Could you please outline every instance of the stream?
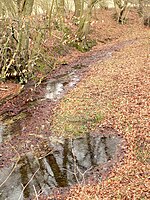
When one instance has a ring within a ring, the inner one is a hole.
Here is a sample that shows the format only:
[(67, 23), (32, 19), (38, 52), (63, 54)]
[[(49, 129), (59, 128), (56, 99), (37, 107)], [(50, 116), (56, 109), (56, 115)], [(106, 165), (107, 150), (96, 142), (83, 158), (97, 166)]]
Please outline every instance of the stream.
[[(60, 137), (58, 138), (54, 137), (50, 129), (51, 121), (51, 117), (53, 113), (53, 108), (58, 104), (60, 99), (70, 90), (76, 86), (86, 71), (90, 70), (90, 66), (95, 63), (110, 58), (113, 54), (113, 52), (118, 51), (126, 45), (130, 45), (133, 41), (126, 41), (106, 49), (94, 52), (85, 58), (82, 57), (66, 66), (64, 66), (65, 70), (60, 73), (54, 73), (51, 77), (46, 79), (37, 87), (33, 84), (28, 84), (19, 95), (9, 99), (4, 100), (0, 102), (0, 200), (32, 199), (30, 197), (35, 197), (35, 193), (49, 195), (55, 188), (69, 187), (75, 183), (85, 184), (91, 181), (101, 181), (103, 175), (109, 171), (112, 167), (121, 157), (122, 148), (121, 145), (123, 141), (118, 132), (111, 128), (105, 127), (97, 132), (99, 133), (88, 133), (82, 137), (70, 139)], [(18, 161), (16, 156), (11, 155), (9, 150), (5, 152), (5, 143), (8, 140), (20, 155)], [(5, 163), (9, 162), (7, 167)]]

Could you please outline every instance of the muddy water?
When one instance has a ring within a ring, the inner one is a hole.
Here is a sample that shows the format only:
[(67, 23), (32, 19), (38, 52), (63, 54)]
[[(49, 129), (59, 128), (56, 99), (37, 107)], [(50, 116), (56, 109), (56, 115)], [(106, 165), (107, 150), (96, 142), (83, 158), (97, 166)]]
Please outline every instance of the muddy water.
[(92, 179), (97, 180), (101, 180), (102, 175), (111, 167), (111, 163), (117, 158), (117, 149), (120, 149), (121, 138), (117, 136), (116, 132), (112, 129), (108, 131), (107, 128), (102, 134), (101, 130), (97, 135), (88, 134), (84, 137), (70, 140), (63, 138), (59, 139), (50, 137), (52, 134), (50, 130), (50, 119), (52, 115), (52, 110), (62, 97), (80, 81), (84, 72), (90, 69), (89, 66), (95, 63), (109, 58), (116, 51), (122, 48), (126, 45), (130, 45), (133, 41), (127, 41), (103, 50), (98, 51), (91, 53), (85, 57), (82, 57), (63, 68), (67, 69), (59, 73), (54, 73), (51, 78), (44, 80), (36, 89), (34, 85), (27, 86), (18, 96), (6, 101), (0, 102), (0, 166), (4, 166), (3, 163), (12, 158), (11, 154), (8, 152), (5, 156), (5, 147), (2, 147), (5, 141), (10, 141), (20, 153), (25, 153), (21, 157), (17, 165), (13, 164), (8, 168), (2, 167), (0, 171), (0, 199), (4, 199), (13, 200), (26, 198), (28, 199), (37, 192), (43, 192), (44, 194), (51, 193), (52, 189), (59, 187), (66, 187), (79, 182), (82, 183), (86, 182)]
[(26, 86), (25, 90), (18, 96), (3, 103), (0, 102), (0, 119), (2, 119), (0, 125), (0, 142), (1, 142), (8, 138), (12, 139), (16, 134), (16, 133), (21, 134), (29, 133), (34, 133), (41, 134), (46, 133), (50, 134), (49, 129), (50, 131), (50, 117), (52, 114), (52, 110), (54, 106), (54, 102), (56, 103), (71, 89), (76, 86), (76, 85), (81, 79), (85, 71), (89, 70), (89, 66), (99, 61), (107, 59), (113, 55), (113, 52), (117, 51), (124, 47), (124, 46), (132, 44), (134, 41), (129, 40), (105, 49), (96, 51), (85, 55), (87, 57), (80, 57), (75, 61), (67, 65), (61, 67), (65, 71), (55, 72), (50, 78), (45, 80), (36, 88), (32, 85)]
[(78, 82), (80, 81), (80, 76), (79, 76), (77, 71), (75, 69), (73, 70), (69, 73), (64, 74), (60, 76), (56, 76), (54, 80), (53, 79), (48, 81), (47, 82), (46, 90), (45, 94), (45, 98), (48, 99), (55, 101), (56, 101), (61, 98), (64, 94), (65, 90), (66, 87), (70, 88), (74, 87), (77, 83)]
[[(44, 132), (49, 132), (50, 128), (49, 123), (50, 125), (49, 119), (52, 115), (51, 110), (53, 109), (55, 102), (57, 103), (59, 99), (63, 97), (67, 91), (74, 87), (80, 81), (81, 77), (79, 74), (79, 71), (87, 67), (83, 66), (77, 69), (77, 65), (73, 69), (68, 72), (63, 73), (56, 76), (50, 79), (44, 81), (40, 86), (40, 91), (34, 91), (33, 87), (29, 88), (27, 94), (22, 93), (19, 98), (13, 99), (7, 104), (2, 105), (0, 119), (0, 144), (7, 139), (11, 139), (17, 135), (17, 134), (21, 135), (29, 132), (35, 134), (35, 132), (39, 134)], [(46, 126), (47, 130), (44, 130)]]
[[(0, 199), (14, 200), (19, 199), (31, 199), (31, 197), (35, 196), (35, 190), (38, 194), (41, 193), (46, 195), (51, 194), (54, 188), (67, 187), (73, 184), (77, 183), (84, 184), (93, 181), (100, 181), (103, 174), (111, 167), (113, 161), (116, 160), (121, 148), (119, 144), (121, 145), (122, 139), (116, 135), (116, 131), (107, 128), (106, 130), (104, 129), (99, 133), (87, 134), (83, 137), (81, 137), (74, 139), (69, 139), (55, 138), (51, 137), (43, 143), (37, 147), (32, 149), (34, 150), (26, 154), (21, 158), (14, 168), (14, 164), (8, 168), (3, 168), (0, 172), (0, 183), (1, 187), (0, 194)], [(109, 134), (103, 134), (103, 132), (107, 132)], [(93, 173), (95, 169), (96, 173)]]
[(4, 127), (2, 123), (0, 121), (0, 143), (2, 143), (2, 139), (3, 141), (2, 137), (3, 139), (3, 131)]

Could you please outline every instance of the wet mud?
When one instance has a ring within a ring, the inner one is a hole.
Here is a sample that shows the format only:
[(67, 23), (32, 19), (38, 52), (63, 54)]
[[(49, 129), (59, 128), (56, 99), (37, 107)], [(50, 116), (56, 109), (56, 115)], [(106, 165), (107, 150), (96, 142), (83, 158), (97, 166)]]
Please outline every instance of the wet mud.
[(117, 133), (114, 129), (108, 127), (101, 129), (96, 133), (87, 133), (84, 137), (80, 137), (72, 139), (59, 138), (51, 137), (38, 145), (38, 147), (33, 147), (32, 152), (29, 152), (20, 158), (15, 166), (15, 162), (12, 166), (3, 168), (0, 172), (0, 184), (1, 188), (0, 199), (9, 199), (13, 200), (20, 199), (30, 199), (35, 197), (35, 190), (38, 194), (49, 195), (53, 194), (56, 189), (69, 187), (74, 184), (86, 184), (101, 181), (104, 175), (109, 172), (114, 165), (122, 156), (122, 147), (123, 140)]
[[(118, 51), (125, 46), (133, 43), (135, 41), (129, 40), (131, 41), (126, 41), (108, 48), (102, 50), (98, 50), (94, 52), (87, 54), (86, 57), (81, 57), (69, 64), (64, 66), (61, 66), (44, 80), (37, 86), (31, 81), (25, 86), (20, 94), (9, 99), (2, 99), (0, 102), (0, 117), (1, 125), (0, 123), (1, 129), (0, 135), (1, 140), (6, 137), (7, 133), (10, 135), (9, 132), (17, 132), (15, 127), (20, 127), (19, 134), (23, 133), (24, 134), (32, 133), (45, 134), (51, 134), (50, 131), (51, 117), (53, 113), (53, 109), (62, 97), (70, 90), (75, 87), (84, 75), (84, 71), (90, 70), (90, 66), (95, 63), (103, 60), (107, 59), (112, 56), (113, 52)], [(1, 132), (5, 126), (5, 131)]]
[[(61, 66), (38, 85), (31, 81), (26, 85), (18, 95), (6, 98), (0, 101), (0, 186), (0, 199), (9, 199), (13, 200), (26, 198), (28, 199), (35, 191), (42, 192), (46, 194), (50, 193), (54, 188), (61, 187), (67, 187), (78, 182), (83, 183), (93, 180), (92, 179), (100, 181), (104, 172), (109, 171), (118, 157), (118, 148), (120, 152), (122, 140), (113, 129), (109, 130), (109, 134), (107, 135), (108, 129), (106, 128), (103, 133), (100, 130), (96, 136), (89, 133), (84, 137), (74, 139), (70, 140), (65, 138), (56, 138), (54, 143), (54, 137), (51, 131), (51, 122), (54, 110), (54, 109), (58, 104), (60, 99), (70, 90), (75, 87), (84, 75), (85, 71), (90, 70), (91, 65), (111, 57), (115, 51), (118, 51), (126, 45), (130, 45), (133, 41), (126, 41), (108, 48), (90, 53), (85, 57), (81, 57), (69, 64)], [(9, 177), (7, 181), (5, 180)]]

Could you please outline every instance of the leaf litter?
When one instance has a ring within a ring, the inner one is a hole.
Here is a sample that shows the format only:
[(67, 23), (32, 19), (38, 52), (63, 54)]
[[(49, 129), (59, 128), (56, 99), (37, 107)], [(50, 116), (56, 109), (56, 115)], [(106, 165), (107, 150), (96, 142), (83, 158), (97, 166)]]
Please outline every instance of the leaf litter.
[[(70, 190), (65, 195), (65, 197), (57, 195), (58, 199), (104, 199), (150, 199), (149, 188), (150, 188), (149, 179), (149, 158), (150, 106), (150, 54), (149, 50), (150, 40), (150, 33), (148, 29), (143, 27), (140, 22), (135, 20), (134, 14), (131, 11), (131, 20), (128, 24), (121, 27), (110, 19), (110, 11), (103, 11), (98, 15), (100, 15), (98, 23), (93, 23), (93, 37), (96, 37), (98, 44), (92, 51), (102, 48), (101, 42), (106, 40), (108, 36), (111, 37), (112, 42), (103, 45), (108, 47), (111, 44), (127, 40), (134, 39), (137, 41), (129, 46), (124, 47), (123, 49), (114, 53), (112, 57), (104, 61), (98, 62), (90, 67), (90, 70), (85, 73), (84, 77), (77, 85), (77, 86), (64, 97), (54, 111), (52, 129), (56, 135), (63, 135), (70, 137), (83, 134), (88, 131), (91, 131), (102, 126), (110, 126), (117, 130), (127, 142), (125, 158), (115, 166), (112, 171), (103, 178), (102, 182), (89, 185), (80, 185), (72, 186)], [(59, 58), (68, 61), (78, 57), (79, 53), (73, 50), (72, 52), (65, 57)], [(10, 154), (10, 149), (7, 145), (6, 151)], [(3, 91), (2, 97), (6, 96)], [(81, 58), (84, 55), (80, 53)], [(85, 53), (84, 56), (85, 56), (89, 53)], [(104, 15), (106, 19), (103, 18)]]
[[(150, 32), (147, 31), (145, 39), (141, 33), (137, 36), (140, 37), (135, 43), (119, 51), (114, 53), (113, 57), (101, 62), (92, 65), (90, 69), (74, 90), (70, 91), (60, 103), (57, 108), (53, 120), (54, 130), (58, 135), (58, 133), (70, 136), (76, 134), (75, 130), (81, 134), (94, 128), (108, 125), (119, 131), (127, 142), (126, 153), (122, 162), (118, 163), (116, 167), (106, 176), (102, 182), (90, 185), (79, 185), (72, 187), (66, 196), (66, 199), (95, 199), (125, 199), (149, 199), (150, 195), (149, 191), (150, 185), (149, 179), (150, 163), (150, 143), (149, 139), (150, 127), (150, 57), (149, 53)], [(82, 130), (83, 123), (76, 124), (76, 126), (72, 125), (71, 119), (81, 119), (81, 121), (86, 118), (92, 119), (96, 113), (104, 115), (93, 125), (92, 123), (86, 125), (86, 129)], [(69, 128), (65, 129), (67, 125)]]

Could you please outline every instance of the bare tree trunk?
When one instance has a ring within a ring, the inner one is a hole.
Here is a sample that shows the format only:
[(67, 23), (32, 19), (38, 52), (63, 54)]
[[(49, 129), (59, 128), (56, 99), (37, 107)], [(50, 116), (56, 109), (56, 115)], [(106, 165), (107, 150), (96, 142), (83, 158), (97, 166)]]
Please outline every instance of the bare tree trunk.
[(117, 22), (123, 24), (126, 18), (128, 11), (128, 0), (114, 0), (114, 5), (116, 10), (117, 16)]
[(56, 8), (59, 20), (59, 27), (64, 33), (65, 24), (64, 26), (65, 12), (65, 0), (55, 0)]
[(139, 4), (138, 11), (139, 16), (142, 17), (143, 15), (143, 0), (139, 0)]
[(32, 12), (34, 1), (35, 0), (17, 0), (18, 15), (19, 19), (19, 49), (20, 53), (23, 49), (24, 53), (24, 57), (26, 62), (27, 61), (29, 56), (28, 54), (29, 46), (29, 35), (30, 21), (30, 17)]
[(84, 16), (82, 14), (80, 21), (78, 30), (77, 35), (78, 39), (82, 41), (85, 40), (86, 40), (86, 38), (89, 32), (90, 28), (90, 24), (92, 13), (92, 9), (96, 1), (97, 0), (88, 0), (88, 6), (86, 12)]
[(75, 10), (74, 16), (78, 18), (78, 16), (79, 18), (81, 13), (82, 7), (81, 0), (74, 0)]
[(64, 22), (65, 7), (65, 3), (64, 0), (59, 0), (59, 4), (60, 14), (62, 17)]
[(54, 1), (56, 0), (52, 0), (51, 5), (49, 12), (48, 20), (49, 28), (49, 32), (51, 35), (51, 26), (52, 18), (52, 14), (54, 6)]
[(30, 16), (31, 15), (34, 2), (34, 0), (17, 0), (18, 14), (24, 16)]
[(92, 14), (92, 10), (94, 6), (97, 1), (98, 0), (88, 0), (88, 4), (86, 9), (83, 13), (82, 11), (84, 6), (84, 0), (82, 0), (81, 5), (81, 9), (79, 21), (78, 29), (76, 33), (76, 37), (75, 39), (74, 46), (79, 50), (83, 52), (84, 51), (86, 51), (90, 49), (94, 44), (95, 43), (91, 40), (87, 40), (87, 37), (89, 33), (90, 29), (90, 25)]
[(148, 0), (143, 0), (141, 1), (142, 13), (144, 25), (150, 27), (150, 1)]

